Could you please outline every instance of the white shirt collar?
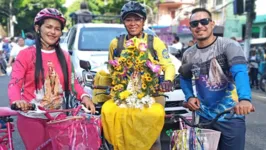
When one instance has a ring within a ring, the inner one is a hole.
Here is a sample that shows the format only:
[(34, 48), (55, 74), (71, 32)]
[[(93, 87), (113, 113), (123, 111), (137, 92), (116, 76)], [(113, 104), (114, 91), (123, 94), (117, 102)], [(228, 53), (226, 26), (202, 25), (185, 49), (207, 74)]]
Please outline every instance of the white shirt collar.
[(51, 50), (46, 50), (42, 49), (40, 50), (44, 53), (54, 53), (55, 51), (55, 49)]

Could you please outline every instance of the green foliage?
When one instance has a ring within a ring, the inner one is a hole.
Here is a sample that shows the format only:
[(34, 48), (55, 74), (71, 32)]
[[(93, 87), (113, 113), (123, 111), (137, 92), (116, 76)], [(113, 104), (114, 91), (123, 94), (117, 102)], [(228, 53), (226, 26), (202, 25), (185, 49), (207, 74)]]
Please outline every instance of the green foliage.
[[(128, 1), (124, 0), (86, 0), (87, 1), (89, 10), (95, 15), (112, 16), (116, 16), (121, 14), (120, 13), (122, 6)], [(68, 15), (80, 9), (80, 3), (85, 0), (77, 0), (68, 8), (68, 9), (65, 15), (67, 18), (68, 22), (68, 26), (70, 26), (71, 22), (71, 20)], [(151, 8), (153, 12), (152, 12), (153, 14), (157, 12), (157, 8), (154, 0), (145, 0), (145, 4)], [(119, 23), (120, 20), (118, 19), (113, 19), (111, 16), (109, 19), (110, 20), (113, 20), (113, 22)], [(151, 13), (149, 8), (147, 8), (148, 17)], [(143, 3), (144, 3), (144, 0), (135, 0)], [(93, 21), (96, 22), (102, 22), (104, 21), (98, 20)], [(107, 23), (108, 21), (108, 19), (107, 18)], [(109, 21), (110, 22), (112, 21)]]
[[(33, 24), (34, 18), (39, 11), (44, 8), (55, 8), (60, 10), (64, 14), (67, 19), (67, 27), (71, 27), (71, 20), (69, 16), (71, 13), (76, 11), (80, 9), (80, 3), (85, 0), (77, 0), (68, 8), (62, 7), (66, 0), (0, 0), (0, 24), (7, 28), (8, 16), (11, 11), (14, 16), (15, 14), (18, 24), (15, 24), (15, 35), (20, 35), (21, 30), (24, 30), (26, 32), (33, 31)], [(89, 10), (95, 15), (111, 16), (115, 16), (119, 15), (122, 7), (127, 1), (125, 0), (87, 0)], [(157, 13), (157, 8), (154, 0), (145, 0), (145, 4), (153, 9), (153, 14)], [(117, 22), (115, 23), (119, 22), (119, 18), (115, 20), (111, 17), (107, 19)], [(10, 11), (9, 2), (12, 2), (13, 9)], [(135, 0), (143, 3), (144, 3), (144, 0)], [(100, 20), (96, 20), (93, 22), (103, 22)], [(150, 14), (149, 9), (148, 9), (148, 15)]]
[[(39, 11), (44, 8), (54, 8), (59, 9), (62, 13), (66, 13), (66, 8), (65, 8), (61, 5), (65, 3), (65, 0), (0, 0), (0, 10), (3, 10), (9, 14), (10, 10), (9, 3), (11, 1), (13, 6), (12, 13), (14, 16), (15, 14), (18, 24), (15, 24), (15, 35), (19, 36), (22, 29), (26, 32), (32, 31), (33, 29), (33, 24), (34, 18)], [(6, 26), (8, 17), (0, 13), (0, 24)]]

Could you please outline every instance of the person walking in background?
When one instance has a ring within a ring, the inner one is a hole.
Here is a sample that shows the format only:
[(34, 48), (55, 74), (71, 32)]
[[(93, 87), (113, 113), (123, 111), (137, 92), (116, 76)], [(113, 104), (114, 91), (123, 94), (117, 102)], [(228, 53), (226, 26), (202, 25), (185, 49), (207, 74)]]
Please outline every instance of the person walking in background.
[(25, 45), (28, 46), (33, 46), (35, 44), (34, 35), (32, 33), (28, 32), (29, 33), (26, 33)]
[(79, 10), (75, 12), (70, 14), (70, 16), (74, 22), (75, 24), (82, 23), (88, 23), (92, 22), (92, 14), (89, 10), (88, 8), (88, 4), (84, 1), (82, 2), (81, 2), (80, 6), (80, 10)]
[(7, 65), (9, 68), (11, 65), (14, 61), (19, 52), (24, 49), (28, 47), (29, 46), (25, 45), (24, 39), (21, 37), (19, 38), (18, 39), (18, 44), (13, 47), (10, 53), (9, 61)]
[(258, 69), (260, 75), (265, 73), (265, 58), (264, 57), (265, 53), (263, 48), (261, 47), (259, 47), (257, 53), (259, 60), (259, 68), (258, 66), (259, 71)]
[(181, 55), (182, 51), (181, 53), (183, 46), (184, 45), (180, 42), (180, 38), (177, 36), (175, 36), (175, 39), (174, 39), (172, 47), (176, 48), (175, 49), (175, 52), (171, 52), (178, 58), (179, 58), (183, 57)]
[(5, 73), (4, 75), (3, 70), (5, 66), (5, 60), (6, 62), (4, 52), (2, 48), (2, 44), (0, 41), (0, 76), (5, 76)]
[(252, 50), (251, 53), (249, 60), (249, 62), (250, 72), (249, 72), (251, 80), (251, 88), (255, 87), (254, 86), (255, 83), (256, 88), (259, 89), (258, 84), (258, 74), (259, 60), (258, 55), (257, 55), (255, 50)]
[(188, 49), (195, 44), (193, 40), (191, 40), (188, 42), (188, 46), (187, 47), (182, 49), (181, 56), (183, 57), (184, 52)]

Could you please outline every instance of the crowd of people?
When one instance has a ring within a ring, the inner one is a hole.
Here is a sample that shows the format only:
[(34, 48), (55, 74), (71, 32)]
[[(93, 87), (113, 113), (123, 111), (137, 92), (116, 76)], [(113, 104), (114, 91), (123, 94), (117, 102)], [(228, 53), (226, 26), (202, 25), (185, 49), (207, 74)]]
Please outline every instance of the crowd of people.
[(251, 88), (254, 88), (259, 89), (259, 81), (258, 81), (261, 75), (265, 73), (266, 69), (265, 68), (265, 63), (266, 57), (265, 53), (266, 49), (265, 49), (262, 47), (252, 47), (250, 51), (249, 60), (249, 74), (251, 82)]
[(1, 39), (0, 40), (0, 76), (5, 76), (7, 72), (7, 68), (12, 66), (12, 64), (20, 51), (30, 46), (34, 45), (35, 42), (33, 34), (29, 32), (30, 33), (27, 33), (25, 38), (19, 36), (17, 37), (13, 37), (9, 38), (5, 37)]

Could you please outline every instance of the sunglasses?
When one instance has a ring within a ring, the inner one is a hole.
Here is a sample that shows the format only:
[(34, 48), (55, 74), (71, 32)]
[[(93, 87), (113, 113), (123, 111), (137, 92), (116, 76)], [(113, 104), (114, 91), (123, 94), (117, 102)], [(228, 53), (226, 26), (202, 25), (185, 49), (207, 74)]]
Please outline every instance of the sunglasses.
[(206, 18), (204, 19), (192, 21), (190, 22), (190, 26), (193, 28), (198, 27), (199, 23), (202, 25), (208, 25), (210, 21), (211, 23), (212, 20), (210, 18)]

